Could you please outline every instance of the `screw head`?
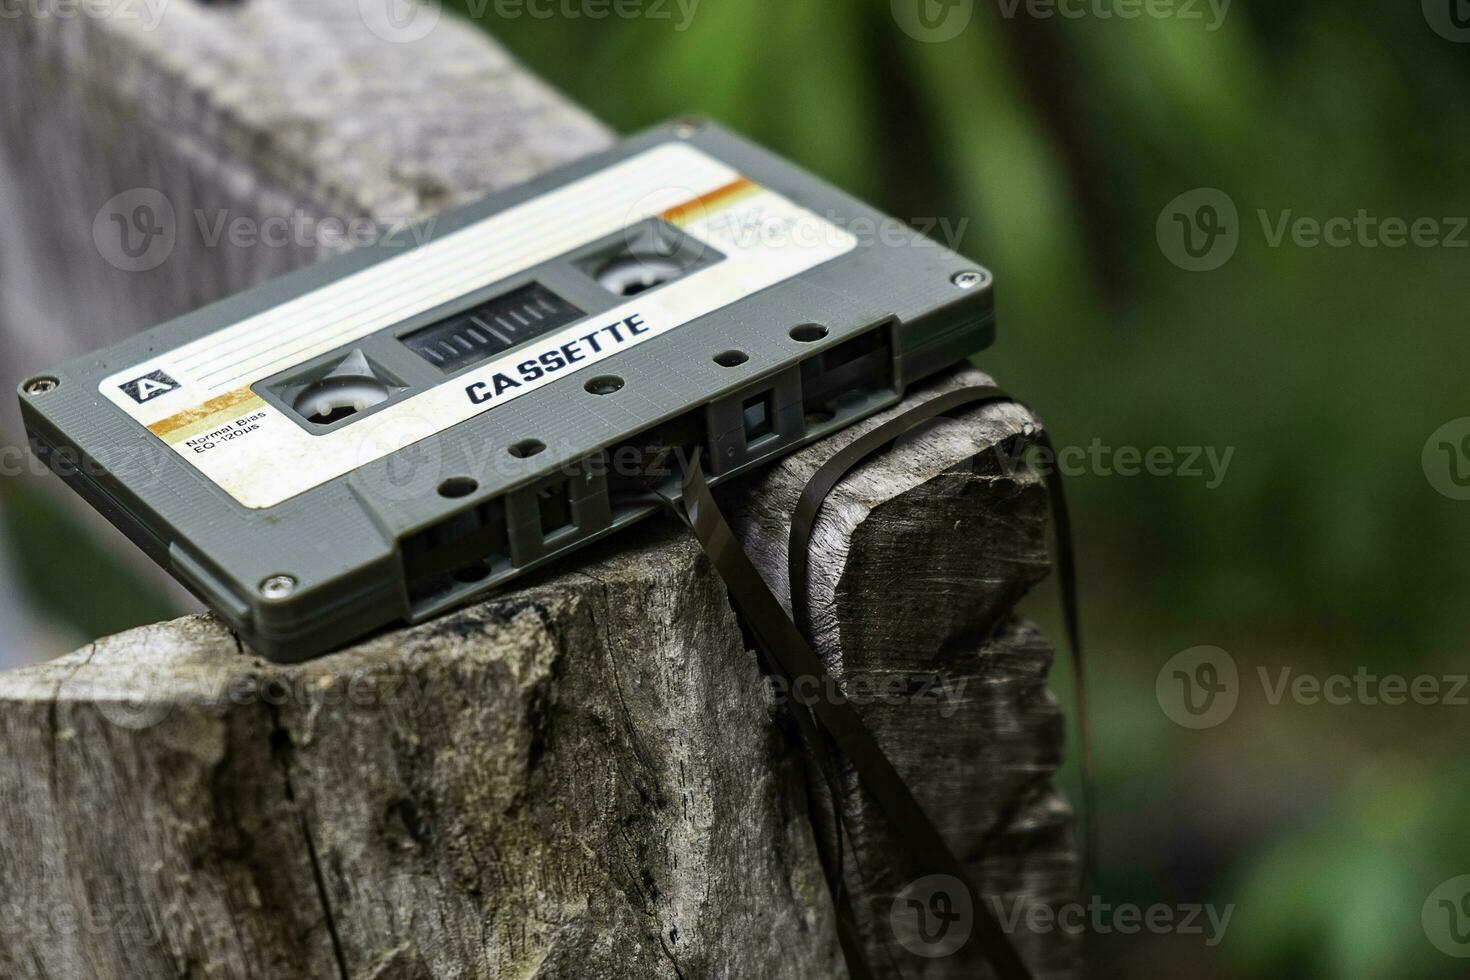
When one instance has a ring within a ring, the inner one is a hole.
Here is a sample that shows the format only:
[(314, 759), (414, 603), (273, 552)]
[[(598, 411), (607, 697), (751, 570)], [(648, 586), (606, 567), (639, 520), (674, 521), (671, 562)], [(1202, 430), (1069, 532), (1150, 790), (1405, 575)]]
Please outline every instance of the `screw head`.
[(37, 377), (26, 382), (23, 387), (25, 393), (32, 396), (44, 394), (54, 390), (59, 386), (59, 381), (51, 377)]
[(952, 283), (959, 288), (968, 290), (988, 282), (989, 276), (984, 272), (976, 270), (970, 270), (959, 273), (952, 277)]
[(297, 583), (293, 576), (285, 574), (277, 574), (264, 579), (260, 584), (259, 589), (263, 597), (273, 600), (284, 599), (293, 593)]

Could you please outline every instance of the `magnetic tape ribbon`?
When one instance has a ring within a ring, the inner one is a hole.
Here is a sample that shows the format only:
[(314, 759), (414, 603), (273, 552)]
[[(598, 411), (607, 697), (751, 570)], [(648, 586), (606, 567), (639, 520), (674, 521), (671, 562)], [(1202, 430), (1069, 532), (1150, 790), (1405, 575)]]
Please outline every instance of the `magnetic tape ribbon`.
[[(909, 410), (857, 438), (821, 466), (804, 489), (794, 513), (790, 534), (789, 561), (794, 621), (774, 596), (729, 526), (705, 482), (697, 453), (686, 465), (682, 483), (682, 501), (663, 498), (679, 518), (690, 527), (729, 590), (733, 602), (762, 651), (789, 680), (806, 677), (830, 683), (825, 669), (807, 641), (808, 547), (815, 518), (828, 494), (854, 467), (929, 420), (967, 408), (1016, 400), (992, 386), (972, 386), (943, 394)], [(838, 750), (852, 766), (864, 787), (881, 807), (890, 826), (905, 828), (910, 853), (924, 874), (944, 874), (961, 882), (972, 898), (979, 951), (1002, 980), (1028, 980), (1032, 976), (994, 915), (979, 900), (979, 891), (850, 703), (817, 698), (793, 711), (800, 735), (811, 753), (831, 797), (836, 840), (830, 845), (816, 833), (825, 876), (834, 900), (839, 942), (853, 980), (869, 980), (873, 975), (865, 957), (842, 872), (843, 832), (842, 792), (835, 757)], [(1090, 768), (1086, 732), (1080, 637), (1076, 604), (1076, 580), (1068, 517), (1059, 477), (1055, 472), (1046, 475), (1055, 526), (1059, 580), (1076, 688), (1075, 700), (1083, 777), (1086, 860), (1096, 854), (1091, 833)], [(1038, 432), (1039, 442), (1050, 448), (1045, 432)]]

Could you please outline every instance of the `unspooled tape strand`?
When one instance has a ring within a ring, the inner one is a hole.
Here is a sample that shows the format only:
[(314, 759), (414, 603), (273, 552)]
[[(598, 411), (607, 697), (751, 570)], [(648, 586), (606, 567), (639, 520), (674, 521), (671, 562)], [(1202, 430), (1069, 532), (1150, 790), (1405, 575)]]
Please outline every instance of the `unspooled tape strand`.
[[(969, 386), (948, 392), (915, 406), (856, 438), (822, 465), (807, 482), (793, 513), (787, 552), (792, 612), (800, 633), (810, 636), (809, 599), (809, 545), (819, 510), (834, 488), (857, 466), (932, 419), (992, 404), (1024, 405), (999, 388), (991, 386)], [(1095, 864), (1098, 853), (1093, 777), (1077, 589), (1077, 577), (1070, 519), (1060, 472), (1053, 466), (1045, 476), (1053, 522), (1059, 590), (1074, 688), (1074, 722), (1077, 735), (1082, 803), (1083, 866), (1082, 877), (1085, 888), (1095, 884)], [(1030, 435), (1055, 458), (1051, 440), (1043, 428)]]
[[(890, 826), (901, 828), (920, 877), (938, 874), (956, 879), (972, 896), (979, 952), (1001, 980), (1030, 980), (1031, 974), (991, 910), (978, 900), (979, 894), (962, 862), (957, 859), (850, 703), (815, 697), (807, 706), (816, 722), (857, 773), (862, 784), (882, 809)], [(681, 501), (668, 503), (692, 530), (725, 583), (736, 608), (761, 649), (788, 678), (814, 678), (827, 683), (827, 673), (815, 653), (749, 559), (712, 496), (696, 453), (684, 470)], [(854, 977), (872, 977), (852, 923), (841, 901), (837, 910), (839, 938)], [(840, 821), (840, 797), (833, 801)], [(825, 763), (820, 763), (824, 778), (829, 778)], [(833, 792), (840, 791), (831, 775)]]

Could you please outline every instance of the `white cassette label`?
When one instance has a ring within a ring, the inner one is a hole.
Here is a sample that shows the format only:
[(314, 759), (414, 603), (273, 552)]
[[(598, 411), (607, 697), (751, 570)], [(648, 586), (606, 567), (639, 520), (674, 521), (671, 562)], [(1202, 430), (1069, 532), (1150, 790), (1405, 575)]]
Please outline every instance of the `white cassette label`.
[[(857, 247), (855, 237), (690, 146), (669, 143), (454, 232), (107, 378), (99, 391), (246, 507), (266, 509), (405, 447), (404, 432), (423, 439), (838, 257)], [(662, 218), (726, 257), (666, 285), (535, 339), (350, 424), (315, 434), (260, 397), (253, 384), (651, 218)]]

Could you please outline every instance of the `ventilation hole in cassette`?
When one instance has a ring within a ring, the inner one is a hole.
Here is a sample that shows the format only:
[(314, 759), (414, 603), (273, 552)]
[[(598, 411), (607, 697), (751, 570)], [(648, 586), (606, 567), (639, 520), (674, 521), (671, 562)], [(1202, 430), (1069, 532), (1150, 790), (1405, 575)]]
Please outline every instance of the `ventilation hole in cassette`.
[(660, 488), (676, 486), (686, 467), (699, 455), (702, 460), (708, 455), (700, 452), (706, 443), (704, 412), (694, 410), (636, 435), (607, 451), (608, 483), (612, 507), (615, 513), (645, 508), (657, 499), (655, 495)]
[(511, 456), (522, 459), (532, 457), (544, 451), (546, 447), (544, 443), (535, 439), (525, 439), (509, 447), (508, 451)]
[(472, 584), (483, 581), (490, 576), (492, 569), (488, 563), (482, 561), (463, 566), (453, 572), (452, 577), (455, 581), (461, 584)]
[(442, 482), (438, 488), (439, 495), (446, 498), (455, 499), (465, 497), (475, 492), (478, 488), (478, 483), (473, 479), (466, 477), (453, 477)]
[(610, 375), (604, 375), (592, 379), (584, 385), (584, 390), (594, 395), (609, 395), (622, 389), (625, 385), (624, 379)]
[(737, 367), (745, 363), (749, 360), (749, 355), (743, 351), (731, 349), (720, 353), (714, 356), (713, 360), (720, 366), (730, 368)]
[(446, 516), (437, 523), (424, 528), (402, 540), (400, 550), (403, 572), (410, 599), (416, 609), (440, 600), (458, 587), (478, 584), (489, 578), (496, 570), (509, 567), (510, 557), (507, 521), (503, 499), (496, 498)]
[(792, 328), (789, 333), (790, 338), (800, 343), (811, 343), (819, 341), (826, 337), (829, 331), (826, 327), (816, 324), (803, 324)]
[(747, 446), (751, 446), (774, 434), (774, 391), (768, 390), (742, 402), (743, 421)]
[(570, 497), (569, 481), (564, 481), (558, 484), (541, 489), (537, 495), (539, 518), (542, 535), (544, 539), (550, 538), (559, 532), (574, 526)]
[(813, 355), (801, 363), (801, 375), (804, 413), (808, 426), (825, 424), (835, 418), (848, 418), (872, 399), (894, 391), (891, 339), (888, 328), (880, 326)]

